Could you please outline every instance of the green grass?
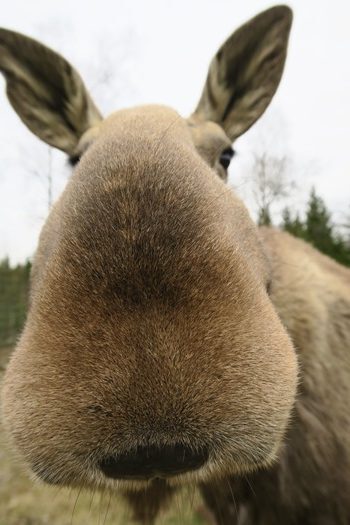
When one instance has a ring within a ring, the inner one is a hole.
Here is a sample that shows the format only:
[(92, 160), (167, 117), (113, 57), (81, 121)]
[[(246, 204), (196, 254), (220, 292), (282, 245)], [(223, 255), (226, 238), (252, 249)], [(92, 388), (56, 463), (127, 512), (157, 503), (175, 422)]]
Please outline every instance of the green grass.
[[(46, 486), (33, 482), (23, 468), (15, 459), (6, 441), (6, 437), (0, 425), (0, 525), (125, 525), (132, 522), (130, 513), (122, 500), (116, 495), (114, 496), (86, 493)], [(191, 503), (185, 492), (176, 495), (172, 507), (158, 519), (157, 524), (162, 525), (200, 525), (206, 523), (194, 510), (200, 505), (198, 494)], [(0, 349), (0, 380), (4, 371), (9, 353), (9, 349)]]

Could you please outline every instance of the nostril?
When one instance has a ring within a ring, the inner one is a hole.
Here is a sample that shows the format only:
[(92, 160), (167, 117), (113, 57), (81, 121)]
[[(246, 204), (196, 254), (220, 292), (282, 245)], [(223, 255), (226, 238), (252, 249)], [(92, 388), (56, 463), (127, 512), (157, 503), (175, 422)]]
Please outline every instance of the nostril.
[(104, 474), (108, 477), (116, 479), (148, 479), (154, 477), (167, 477), (197, 469), (203, 465), (208, 459), (209, 454), (207, 448), (194, 449), (182, 444), (173, 445), (138, 447), (134, 450), (126, 454), (106, 457), (99, 462), (99, 466)]

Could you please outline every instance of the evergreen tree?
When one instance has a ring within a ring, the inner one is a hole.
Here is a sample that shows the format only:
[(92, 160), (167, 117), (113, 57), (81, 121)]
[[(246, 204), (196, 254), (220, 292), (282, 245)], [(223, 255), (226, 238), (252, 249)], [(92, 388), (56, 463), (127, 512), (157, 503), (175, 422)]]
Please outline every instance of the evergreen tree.
[(311, 244), (320, 251), (333, 258), (342, 264), (350, 266), (350, 243), (340, 233), (336, 231), (332, 221), (331, 214), (322, 198), (317, 195), (315, 189), (312, 188), (307, 208), (305, 221), (303, 222), (297, 213), (294, 218), (289, 208), (285, 208), (282, 215), (283, 219), (282, 228), (295, 236), (303, 239)]
[(28, 262), (23, 265), (18, 265), (13, 268), (10, 265), (8, 258), (0, 262), (0, 346), (9, 345), (13, 345), (23, 326), (25, 320), (27, 308), (27, 300), (29, 285), (30, 262)]
[(334, 249), (334, 245), (335, 241), (334, 237), (333, 226), (331, 220), (331, 215), (321, 197), (317, 196), (315, 189), (312, 188), (307, 208), (306, 219), (306, 234), (305, 239), (312, 244), (322, 252), (332, 256)]
[(282, 224), (282, 228), (286, 231), (297, 237), (304, 239), (306, 238), (305, 226), (300, 217), (298, 213), (296, 214), (295, 218), (293, 218), (290, 210), (287, 206), (282, 212), (282, 217), (283, 221)]

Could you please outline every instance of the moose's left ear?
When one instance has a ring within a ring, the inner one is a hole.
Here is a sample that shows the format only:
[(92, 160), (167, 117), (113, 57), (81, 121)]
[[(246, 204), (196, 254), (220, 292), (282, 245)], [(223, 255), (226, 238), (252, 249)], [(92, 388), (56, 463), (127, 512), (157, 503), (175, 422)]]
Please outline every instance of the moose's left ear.
[(232, 141), (246, 131), (262, 114), (269, 104), (279, 84), (285, 63), (289, 33), (292, 22), (292, 10), (286, 6), (276, 6), (261, 13), (239, 28), (221, 47), (211, 62), (205, 86), (200, 100), (194, 114), (200, 119), (213, 121), (221, 125), (228, 136)]
[(7, 95), (13, 107), (21, 119), (29, 129), (45, 142), (64, 151), (72, 156), (83, 133), (100, 122), (102, 118), (91, 98), (79, 74), (62, 56), (38, 42), (24, 35), (0, 28), (0, 70), (4, 73), (7, 83)]

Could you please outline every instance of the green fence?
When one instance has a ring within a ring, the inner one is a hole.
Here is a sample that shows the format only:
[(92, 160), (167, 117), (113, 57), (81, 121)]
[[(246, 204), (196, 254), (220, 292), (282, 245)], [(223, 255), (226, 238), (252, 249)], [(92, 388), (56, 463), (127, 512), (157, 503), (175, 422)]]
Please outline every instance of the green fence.
[(25, 320), (27, 307), (29, 280), (30, 266), (29, 262), (23, 265), (19, 265), (15, 267), (10, 266), (8, 258), (0, 262), (0, 347), (9, 346), (14, 345), (23, 326)]

